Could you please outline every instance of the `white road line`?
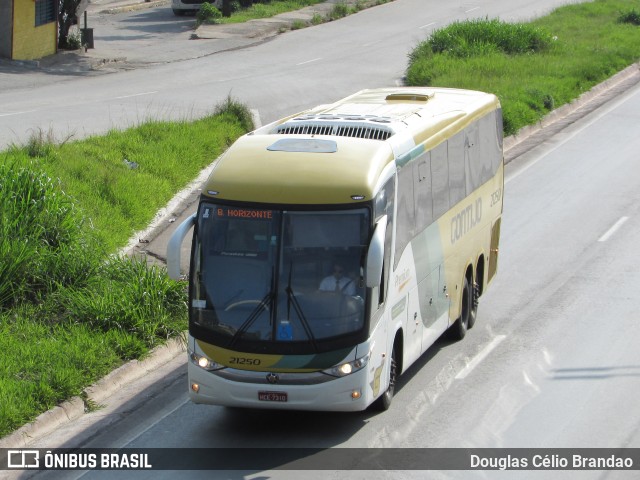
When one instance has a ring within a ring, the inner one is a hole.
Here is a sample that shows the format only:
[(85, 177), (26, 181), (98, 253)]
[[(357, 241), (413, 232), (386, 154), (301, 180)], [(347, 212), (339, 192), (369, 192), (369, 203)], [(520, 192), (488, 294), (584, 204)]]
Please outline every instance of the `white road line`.
[(472, 8), (468, 10), (465, 11), (465, 13), (469, 13), (480, 9), (480, 7), (476, 7)]
[(432, 26), (436, 24), (436, 22), (433, 22), (429, 23), (419, 27), (419, 29), (424, 29)]
[(31, 110), (29, 111), (23, 111), (19, 112), (7, 113), (0, 114), (0, 117), (3, 117), (17, 115), (29, 113), (35, 112), (37, 110)]
[(608, 240), (629, 218), (630, 217), (623, 216), (603, 235), (598, 239), (598, 242), (604, 242)]
[(115, 97), (115, 99), (122, 99), (135, 97), (147, 95), (151, 95), (159, 92), (157, 91), (154, 91), (150, 92), (145, 92), (136, 94), (128, 95), (123, 96)]
[(322, 59), (322, 57), (318, 57), (320, 58), (317, 58), (303, 62), (295, 64), (297, 65), (295, 66), (299, 66), (307, 64), (318, 61)]
[(490, 343), (459, 372), (455, 377), (455, 379), (463, 379), (491, 353), (506, 337), (506, 335), (497, 335)]

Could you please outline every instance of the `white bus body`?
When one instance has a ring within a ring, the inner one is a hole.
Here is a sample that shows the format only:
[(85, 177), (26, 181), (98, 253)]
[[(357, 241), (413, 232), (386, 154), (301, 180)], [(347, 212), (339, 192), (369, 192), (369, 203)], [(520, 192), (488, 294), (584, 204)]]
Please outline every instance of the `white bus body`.
[(502, 120), (498, 98), (486, 93), (452, 89), (403, 87), (362, 91), (331, 105), (323, 106), (277, 121), (241, 137), (218, 161), (201, 195), (198, 212), (178, 228), (168, 247), (167, 262), (171, 277), (180, 277), (180, 245), (188, 230), (195, 225), (190, 270), (189, 367), (190, 398), (195, 402), (242, 407), (350, 411), (363, 410), (373, 403), (386, 410), (393, 396), (396, 379), (449, 328), (460, 339), (475, 322), (478, 301), (496, 273), (503, 193)]

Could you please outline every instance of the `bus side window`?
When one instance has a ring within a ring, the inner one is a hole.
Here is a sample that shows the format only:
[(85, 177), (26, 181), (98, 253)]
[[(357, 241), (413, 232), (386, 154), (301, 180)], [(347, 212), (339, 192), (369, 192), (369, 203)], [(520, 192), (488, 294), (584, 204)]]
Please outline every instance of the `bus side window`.
[(413, 169), (414, 185), (415, 230), (415, 234), (419, 233), (427, 227), (433, 222), (433, 201), (431, 193), (431, 179), (430, 152), (426, 152), (415, 161)]
[(435, 147), (431, 152), (431, 171), (432, 185), (433, 207), (433, 218), (437, 219), (450, 208), (449, 201), (449, 174), (447, 158), (447, 144), (445, 142)]
[(465, 198), (467, 194), (466, 190), (465, 171), (465, 162), (464, 133), (460, 132), (449, 139), (447, 143), (448, 151), (449, 181), (449, 205), (453, 206)]

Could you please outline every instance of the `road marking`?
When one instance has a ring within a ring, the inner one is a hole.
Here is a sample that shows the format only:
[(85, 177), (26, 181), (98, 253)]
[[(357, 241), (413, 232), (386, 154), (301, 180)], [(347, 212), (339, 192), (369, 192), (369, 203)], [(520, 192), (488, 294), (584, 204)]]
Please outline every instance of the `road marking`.
[(497, 335), (488, 345), (461, 370), (455, 377), (455, 379), (463, 379), (493, 351), (506, 337), (506, 335)]
[(19, 112), (7, 113), (0, 114), (0, 117), (10, 116), (23, 114), (35, 112), (37, 110), (32, 110), (28, 111), (23, 111)]
[(122, 99), (136, 97), (141, 96), (150, 95), (158, 93), (158, 91), (153, 91), (151, 92), (145, 92), (136, 94), (128, 95), (123, 96), (115, 97), (115, 99)]
[(296, 64), (296, 66), (299, 66), (307, 64), (318, 61), (322, 59), (322, 57), (318, 57), (320, 58), (317, 58), (303, 62)]
[(623, 216), (603, 235), (598, 239), (598, 242), (606, 242), (629, 218), (630, 217)]
[(478, 7), (475, 7), (465, 11), (464, 13), (466, 13), (466, 14), (480, 9), (479, 5)]
[(431, 23), (423, 25), (424, 26), (419, 27), (419, 29), (424, 29), (432, 26), (436, 24), (436, 22), (431, 22)]

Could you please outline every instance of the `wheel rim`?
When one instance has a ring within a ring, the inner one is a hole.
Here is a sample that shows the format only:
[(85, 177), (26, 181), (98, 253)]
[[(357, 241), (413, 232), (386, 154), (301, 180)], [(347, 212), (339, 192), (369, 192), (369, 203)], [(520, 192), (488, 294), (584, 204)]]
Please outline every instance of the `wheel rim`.
[(395, 390), (395, 386), (397, 377), (397, 370), (396, 372), (397, 367), (395, 359), (395, 352), (392, 356), (390, 368), (390, 372), (389, 385), (388, 392), (390, 397), (394, 395)]

